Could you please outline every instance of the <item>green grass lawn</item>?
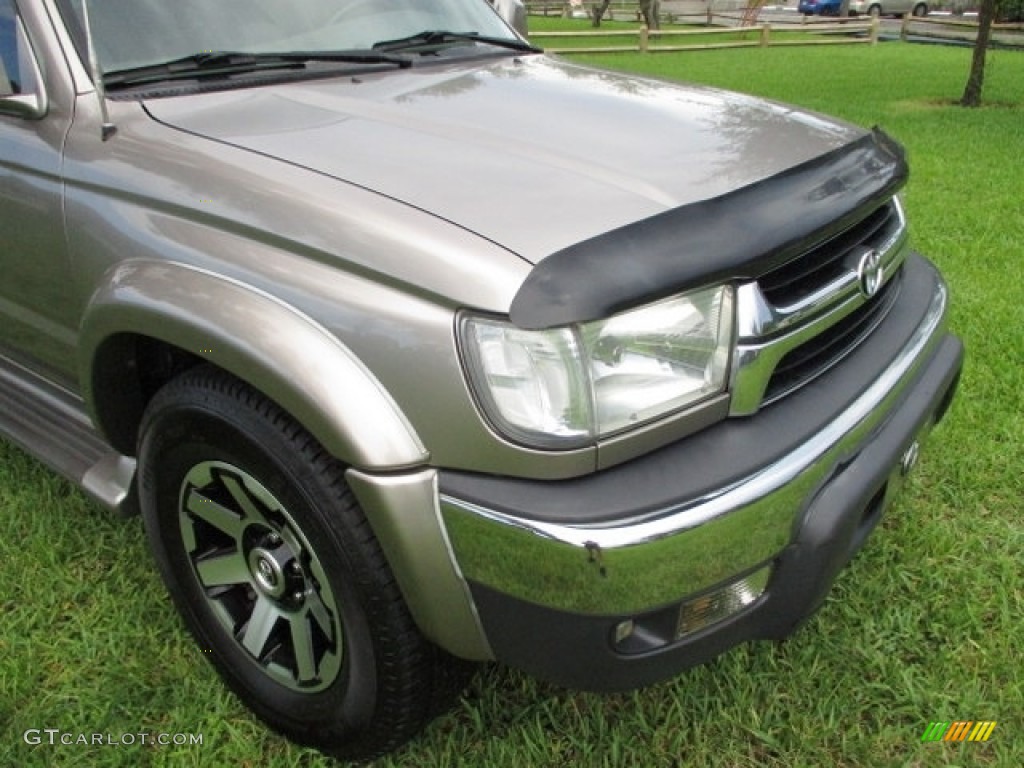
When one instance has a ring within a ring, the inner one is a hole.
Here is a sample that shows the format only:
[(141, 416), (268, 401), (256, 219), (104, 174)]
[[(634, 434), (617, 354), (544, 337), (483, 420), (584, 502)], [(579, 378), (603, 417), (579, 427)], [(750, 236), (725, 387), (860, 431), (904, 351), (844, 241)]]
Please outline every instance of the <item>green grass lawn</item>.
[[(992, 106), (969, 112), (950, 105), (965, 83), (970, 50), (889, 43), (874, 48), (858, 46), (591, 57), (592, 63), (727, 87), (799, 104), (869, 126), (878, 123), (907, 145), (913, 170), (906, 197), (915, 245), (938, 262), (952, 287), (952, 326), (965, 340), (968, 358), (959, 399), (928, 445), (906, 493), (856, 560), (843, 572), (823, 609), (787, 643), (745, 646), (671, 681), (634, 694), (603, 696), (561, 691), (500, 667), (484, 668), (457, 708), (380, 766), (506, 766), (513, 768), (580, 766), (787, 766), (992, 766), (1018, 768), (1024, 764), (1024, 529), (1024, 171), (1024, 52), (994, 52), (985, 93)], [(331, 763), (270, 733), (227, 693), (176, 617), (147, 554), (140, 520), (115, 520), (15, 448), (0, 443), (0, 766), (325, 766)], [(32, 728), (77, 733), (202, 733), (203, 746), (26, 746), (21, 735)], [(924, 744), (919, 740), (930, 720), (998, 720), (988, 743)]]

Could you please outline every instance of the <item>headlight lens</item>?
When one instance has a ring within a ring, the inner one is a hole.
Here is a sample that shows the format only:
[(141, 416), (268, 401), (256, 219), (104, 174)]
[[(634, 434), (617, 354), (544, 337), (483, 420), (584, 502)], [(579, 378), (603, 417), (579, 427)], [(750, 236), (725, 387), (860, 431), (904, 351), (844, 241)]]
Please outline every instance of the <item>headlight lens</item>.
[(543, 331), (527, 331), (500, 320), (465, 315), (461, 324), (461, 337), (473, 389), (491, 421), (502, 432), (515, 440), (543, 447), (571, 447), (654, 420), (725, 390), (732, 333), (732, 291), (724, 285), (677, 296), (599, 321)]
[(502, 431), (517, 439), (538, 444), (584, 442), (591, 436), (593, 420), (589, 384), (579, 363), (581, 353), (575, 329), (567, 328), (544, 331), (527, 331), (497, 320), (468, 317), (463, 326), (470, 366), (471, 378), (487, 412)]

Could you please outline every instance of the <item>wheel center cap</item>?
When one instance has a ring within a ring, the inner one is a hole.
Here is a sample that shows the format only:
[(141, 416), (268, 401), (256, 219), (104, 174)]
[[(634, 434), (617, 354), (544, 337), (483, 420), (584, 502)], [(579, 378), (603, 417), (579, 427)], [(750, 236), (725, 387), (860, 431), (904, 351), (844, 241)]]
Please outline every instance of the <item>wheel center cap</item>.
[(287, 585), (282, 565), (272, 553), (262, 548), (256, 548), (251, 551), (248, 560), (249, 570), (256, 586), (263, 592), (271, 597), (278, 598), (283, 596)]

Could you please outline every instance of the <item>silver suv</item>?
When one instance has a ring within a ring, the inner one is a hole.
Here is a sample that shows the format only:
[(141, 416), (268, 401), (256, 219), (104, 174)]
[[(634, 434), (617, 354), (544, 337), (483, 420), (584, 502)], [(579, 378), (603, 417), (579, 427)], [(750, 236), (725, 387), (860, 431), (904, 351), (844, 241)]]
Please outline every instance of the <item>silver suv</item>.
[[(540, 54), (486, 0), (0, 0), (0, 431), (114, 511), (142, 514), (156, 563), (187, 626), (228, 684), (268, 723), (294, 740), (346, 757), (375, 755), (407, 740), (460, 690), (473, 663), (496, 659), (565, 685), (609, 691), (651, 684), (746, 640), (783, 637), (814, 610), (901, 487), (924, 437), (954, 398), (962, 346), (946, 329), (947, 290), (932, 264), (910, 249), (899, 191), (908, 175), (902, 149), (888, 136), (749, 97), (602, 72)], [(522, 8), (501, 0), (508, 20)]]

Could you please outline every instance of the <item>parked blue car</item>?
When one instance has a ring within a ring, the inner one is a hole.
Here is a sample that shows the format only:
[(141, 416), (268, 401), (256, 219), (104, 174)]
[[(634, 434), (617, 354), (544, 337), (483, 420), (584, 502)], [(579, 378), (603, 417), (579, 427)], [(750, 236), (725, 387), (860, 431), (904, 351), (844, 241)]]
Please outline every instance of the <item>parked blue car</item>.
[(822, 15), (839, 16), (841, 0), (800, 0), (797, 10), (805, 15)]

